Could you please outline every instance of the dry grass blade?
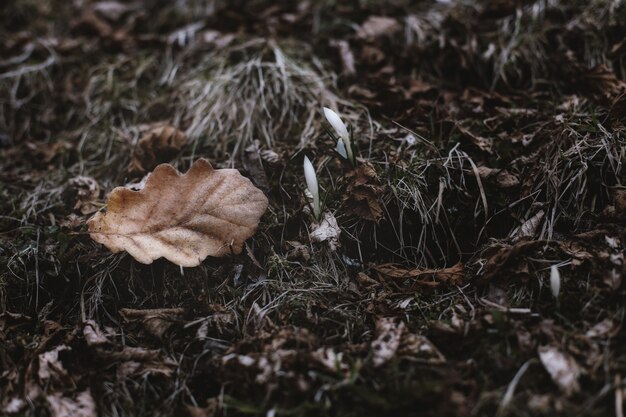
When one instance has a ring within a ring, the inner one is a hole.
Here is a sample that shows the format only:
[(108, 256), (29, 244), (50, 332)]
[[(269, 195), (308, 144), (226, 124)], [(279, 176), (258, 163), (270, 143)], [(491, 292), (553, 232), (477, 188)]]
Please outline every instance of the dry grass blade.
[[(208, 143), (233, 155), (240, 153), (257, 138), (271, 149), (276, 141), (291, 137), (295, 139), (300, 138), (300, 143), (304, 144), (311, 140), (320, 129), (313, 123), (320, 109), (320, 103), (337, 101), (326, 87), (326, 76), (315, 67), (289, 55), (276, 45), (266, 45), (262, 42), (252, 42), (229, 49), (217, 57), (211, 56), (200, 64), (194, 71), (184, 75), (180, 89), (182, 94), (181, 111), (178, 116), (182, 120), (190, 120), (186, 133), (190, 140), (202, 146)], [(225, 59), (230, 54), (246, 54), (248, 58), (234, 64)]]

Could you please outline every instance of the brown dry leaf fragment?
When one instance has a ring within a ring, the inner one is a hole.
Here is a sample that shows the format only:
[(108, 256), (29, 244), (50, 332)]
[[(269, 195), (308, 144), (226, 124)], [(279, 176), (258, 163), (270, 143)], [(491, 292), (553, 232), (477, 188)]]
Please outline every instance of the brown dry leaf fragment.
[(607, 318), (593, 326), (586, 332), (585, 336), (591, 338), (600, 338), (608, 336), (611, 337), (615, 331), (617, 326), (615, 324), (612, 319)]
[(108, 344), (109, 340), (102, 333), (97, 323), (93, 320), (89, 320), (84, 324), (83, 333), (85, 340), (89, 346), (98, 346)]
[(399, 31), (401, 28), (400, 24), (393, 18), (381, 16), (370, 16), (360, 27), (356, 36), (361, 39), (372, 40), (385, 35), (391, 35)]
[(69, 416), (76, 417), (97, 417), (96, 405), (89, 390), (77, 394), (76, 399), (64, 396), (60, 393), (57, 393), (46, 396), (49, 405), (51, 410), (52, 417), (65, 417)]
[(125, 322), (141, 322), (146, 331), (157, 338), (161, 338), (173, 324), (181, 322), (185, 311), (183, 308), (173, 308), (153, 309), (139, 310), (124, 308), (119, 311), (119, 312)]
[(291, 249), (288, 251), (286, 256), (288, 260), (296, 260), (301, 259), (308, 262), (311, 257), (310, 248), (302, 243), (295, 241), (284, 241)]
[(467, 138), (476, 146), (483, 151), (492, 154), (493, 152), (493, 139), (483, 137), (473, 133), (468, 129), (462, 126), (457, 124), (457, 128), (462, 135)]
[(73, 22), (72, 27), (72, 31), (79, 33), (94, 34), (102, 38), (106, 38), (112, 35), (113, 31), (113, 27), (97, 14), (92, 8), (85, 8), (83, 11), (79, 19)]
[(544, 210), (541, 210), (532, 217), (524, 222), (517, 230), (514, 234), (514, 239), (519, 239), (527, 237), (533, 237), (537, 232), (543, 218), (545, 214)]
[(436, 347), (431, 341), (424, 336), (412, 333), (405, 332), (405, 333), (402, 337), (398, 351), (398, 355), (405, 356), (411, 360), (422, 361), (435, 364), (438, 363), (443, 363), (446, 361), (445, 357)]
[(196, 161), (187, 173), (182, 175), (170, 164), (159, 165), (148, 178), (142, 191), (135, 191), (122, 187), (115, 188), (110, 194), (106, 213), (98, 212), (87, 222), (92, 239), (107, 246), (114, 253), (125, 250), (139, 262), (149, 264), (160, 257), (164, 257), (175, 264), (186, 267), (198, 266), (207, 256), (221, 257), (230, 253), (241, 254), (244, 241), (253, 235), (261, 217), (267, 209), (268, 201), (265, 195), (235, 169), (214, 169), (207, 160), (201, 159)]
[(201, 38), (202, 42), (211, 46), (217, 49), (223, 49), (233, 42), (237, 35), (230, 33), (224, 33), (214, 30), (206, 30), (201, 33)]
[(283, 157), (274, 151), (272, 150), (261, 150), (260, 152), (260, 156), (263, 161), (270, 165), (276, 165), (283, 161)]
[(347, 75), (352, 75), (356, 73), (354, 56), (350, 48), (349, 43), (345, 40), (330, 40), (330, 46), (335, 48), (338, 50), (342, 65), (343, 73)]
[[(462, 263), (457, 263), (451, 267), (440, 269), (405, 269), (393, 264), (385, 264), (374, 266), (374, 269), (380, 274), (386, 277), (399, 279), (406, 278), (419, 278), (425, 276), (433, 276), (436, 281), (456, 285), (462, 284), (465, 279), (464, 266)], [(436, 282), (433, 285), (439, 284)]]
[(69, 186), (70, 188), (69, 192), (75, 202), (74, 209), (85, 215), (95, 213), (99, 208), (98, 200), (101, 192), (100, 187), (96, 180), (94, 178), (86, 176), (77, 176), (69, 180)]
[(331, 250), (335, 251), (339, 245), (339, 237), (341, 232), (336, 219), (332, 213), (328, 211), (323, 213), (323, 219), (318, 223), (312, 223), (311, 228), (310, 237), (311, 241), (320, 243), (325, 241), (327, 242)]
[(71, 143), (63, 140), (49, 143), (30, 141), (25, 143), (26, 151), (39, 165), (46, 165), (53, 161), (55, 158), (71, 151), (73, 147)]
[(547, 243), (545, 240), (537, 240), (535, 241), (521, 241), (511, 246), (504, 246), (497, 249), (487, 260), (483, 277), (480, 279), (481, 283), (489, 282), (501, 276), (505, 276), (509, 278), (516, 276), (505, 269), (517, 267), (517, 273), (520, 273), (520, 266), (516, 263), (522, 263), (528, 253), (533, 251)]
[(72, 349), (69, 346), (61, 345), (50, 351), (45, 352), (39, 355), (38, 358), (39, 365), (38, 374), (40, 381), (45, 381), (53, 379), (58, 380), (62, 380), (67, 378), (68, 374), (59, 358), (59, 352)]
[(157, 164), (170, 161), (187, 144), (187, 139), (184, 133), (178, 129), (169, 125), (161, 125), (154, 125), (142, 136), (133, 152), (132, 160), (128, 168), (129, 174), (134, 175), (142, 174), (154, 168)]
[(311, 353), (311, 358), (316, 362), (323, 366), (327, 370), (334, 373), (347, 375), (350, 371), (350, 367), (343, 357), (343, 352), (336, 353), (334, 349), (329, 347), (322, 347)]
[(549, 346), (542, 346), (538, 348), (538, 352), (541, 362), (546, 370), (550, 375), (555, 384), (568, 396), (579, 391), (580, 387), (578, 382), (578, 378), (580, 374), (580, 370), (574, 359), (560, 351), (558, 348)]
[(405, 328), (404, 322), (397, 323), (391, 318), (379, 318), (376, 323), (376, 329), (378, 336), (371, 344), (372, 353), (373, 355), (372, 360), (375, 367), (378, 367), (384, 364), (393, 358), (398, 350)]
[(202, 408), (196, 406), (186, 405), (185, 409), (189, 417), (214, 417), (220, 415), (222, 415), (221, 410), (222, 408), (220, 399), (216, 398), (212, 398), (207, 401), (207, 406)]
[(343, 198), (346, 206), (346, 211), (350, 212), (364, 219), (374, 221), (379, 221), (383, 216), (383, 210), (378, 198), (382, 191), (378, 177), (373, 167), (368, 163), (362, 163), (359, 167), (348, 173), (346, 176), (347, 185), (346, 192)]
[(259, 146), (260, 144), (258, 140), (255, 140), (254, 143), (245, 149), (242, 161), (243, 165), (254, 185), (264, 190), (269, 190), (270, 186), (262, 161), (260, 154)]
[(518, 177), (511, 173), (506, 170), (502, 170), (496, 177), (496, 182), (499, 187), (505, 189), (516, 187), (521, 183)]
[(127, 4), (116, 1), (99, 1), (93, 5), (93, 9), (96, 14), (103, 18), (108, 20), (112, 22), (117, 22), (126, 14), (137, 9), (139, 5), (135, 4)]
[(612, 70), (602, 63), (592, 68), (583, 70), (582, 79), (582, 85), (588, 89), (593, 95), (601, 97), (616, 97), (622, 95), (626, 90), (626, 82), (620, 80)]

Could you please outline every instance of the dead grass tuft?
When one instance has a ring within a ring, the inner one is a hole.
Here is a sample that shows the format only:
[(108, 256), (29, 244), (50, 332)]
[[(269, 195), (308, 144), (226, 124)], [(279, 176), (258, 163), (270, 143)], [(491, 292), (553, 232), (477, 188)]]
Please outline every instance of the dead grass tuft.
[(320, 131), (320, 109), (323, 103), (335, 103), (337, 99), (328, 88), (333, 79), (322, 68), (318, 61), (307, 62), (276, 44), (260, 40), (253, 40), (204, 57), (191, 69), (178, 76), (180, 104), (176, 119), (187, 125), (186, 133), (194, 145), (194, 152), (198, 148), (211, 151), (222, 159), (224, 154), (232, 159), (257, 139), (270, 149), (274, 148), (278, 142), (301, 148), (310, 144)]

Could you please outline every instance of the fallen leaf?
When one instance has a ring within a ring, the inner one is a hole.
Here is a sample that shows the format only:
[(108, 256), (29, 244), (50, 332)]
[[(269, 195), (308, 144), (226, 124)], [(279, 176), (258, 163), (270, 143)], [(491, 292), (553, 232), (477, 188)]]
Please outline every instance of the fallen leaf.
[(580, 370), (573, 358), (565, 354), (555, 347), (547, 346), (542, 346), (538, 348), (538, 352), (541, 362), (546, 370), (550, 375), (555, 384), (568, 396), (579, 391), (580, 387), (578, 382), (578, 378), (580, 374)]
[[(408, 278), (416, 279), (427, 276), (432, 276), (437, 282), (432, 283), (432, 285), (436, 285), (441, 282), (453, 285), (461, 285), (465, 279), (464, 266), (462, 263), (457, 263), (451, 267), (440, 269), (406, 269), (394, 264), (385, 264), (374, 266), (374, 270), (385, 277), (397, 279)], [(426, 284), (430, 282), (422, 282)]]
[(98, 200), (100, 196), (100, 186), (94, 178), (86, 176), (78, 176), (70, 179), (69, 182), (69, 192), (74, 201), (74, 209), (84, 215), (95, 213), (99, 208)]
[(11, 399), (3, 409), (4, 413), (11, 414), (16, 414), (25, 409), (27, 405), (27, 404), (23, 399), (15, 397)]
[(159, 165), (148, 178), (142, 191), (133, 191), (124, 187), (117, 187), (110, 194), (106, 213), (98, 212), (88, 221), (89, 233), (93, 240), (106, 246), (115, 253), (125, 250), (139, 262), (149, 264), (161, 256), (180, 266), (189, 267), (197, 266), (208, 256), (223, 256), (230, 253), (241, 254), (244, 241), (253, 235), (263, 214), (267, 209), (268, 201), (265, 195), (235, 169), (214, 169), (206, 159), (197, 160), (187, 173), (182, 175), (171, 165), (165, 164)]
[(224, 33), (214, 30), (206, 30), (201, 34), (201, 38), (204, 43), (209, 45), (217, 49), (222, 49), (228, 46), (236, 37), (236, 35), (231, 33)]
[(185, 134), (181, 131), (173, 126), (160, 124), (152, 127), (142, 136), (133, 152), (131, 163), (128, 168), (129, 174), (134, 175), (142, 174), (156, 167), (157, 163), (168, 162), (186, 145), (187, 141)]
[(270, 185), (267, 176), (265, 172), (260, 154), (259, 145), (259, 141), (255, 140), (253, 144), (246, 148), (242, 159), (243, 165), (254, 185), (263, 190), (270, 190)]
[(286, 244), (292, 248), (287, 252), (287, 259), (292, 260), (296, 260), (301, 259), (305, 261), (309, 261), (311, 257), (310, 248), (297, 241), (285, 241)]
[(457, 123), (457, 128), (462, 135), (467, 138), (477, 147), (483, 151), (488, 152), (486, 153), (493, 154), (493, 139), (483, 137), (473, 133), (468, 129), (458, 124)]
[(83, 333), (88, 346), (97, 346), (109, 344), (109, 340), (102, 333), (97, 323), (93, 320), (89, 320), (84, 324)]
[(189, 417), (215, 417), (224, 413), (220, 413), (221, 407), (220, 405), (221, 403), (220, 399), (216, 398), (212, 398), (207, 401), (207, 407), (200, 407), (188, 405), (184, 406)]
[(318, 223), (312, 224), (312, 230), (310, 233), (310, 237), (313, 242), (327, 242), (329, 245), (331, 250), (335, 251), (339, 244), (340, 229), (334, 215), (328, 211), (323, 213), (323, 219)]
[(182, 308), (173, 308), (151, 309), (140, 310), (124, 308), (119, 311), (119, 312), (125, 322), (140, 322), (147, 332), (158, 338), (162, 338), (169, 328), (176, 323), (181, 322), (185, 310)]
[(443, 363), (446, 361), (445, 357), (436, 347), (431, 341), (424, 336), (412, 333), (404, 332), (398, 351), (398, 355), (404, 356), (412, 360), (416, 360), (425, 361), (429, 363)]
[(583, 69), (582, 72), (581, 86), (586, 89), (596, 96), (615, 97), (622, 95), (626, 92), (626, 82), (619, 79), (613, 70), (603, 64), (599, 64), (590, 69)]
[(70, 346), (62, 345), (50, 351), (40, 354), (38, 358), (39, 360), (38, 378), (42, 381), (53, 379), (61, 380), (67, 377), (68, 373), (59, 359), (59, 352), (66, 350), (71, 350)]
[(356, 36), (361, 39), (373, 40), (379, 37), (387, 35), (391, 35), (399, 31), (401, 28), (400, 24), (393, 18), (381, 16), (370, 16), (360, 27)]
[(538, 229), (545, 214), (544, 210), (541, 210), (534, 215), (534, 216), (527, 220), (518, 228), (514, 234), (515, 239), (519, 239), (527, 237), (532, 237), (536, 234)]
[[(479, 279), (483, 283), (489, 282), (500, 277), (505, 277), (509, 278), (516, 275), (506, 270), (518, 263), (522, 263), (528, 253), (546, 244), (546, 240), (537, 240), (535, 241), (521, 241), (511, 246), (504, 246), (497, 249), (494, 254), (490, 256), (485, 264), (485, 271), (483, 277)], [(523, 272), (518, 269), (517, 273)]]
[(496, 181), (497, 185), (501, 188), (506, 189), (517, 187), (520, 183), (518, 177), (511, 173), (506, 170), (503, 170), (497, 174)]
[(93, 10), (101, 17), (113, 22), (117, 21), (125, 14), (138, 8), (136, 5), (126, 4), (116, 1), (99, 1), (93, 5)]
[(599, 338), (607, 336), (611, 336), (614, 331), (616, 327), (614, 321), (607, 318), (600, 322), (595, 325), (588, 330), (585, 335), (590, 338)]
[(375, 367), (379, 367), (386, 363), (393, 358), (398, 350), (405, 327), (404, 323), (400, 322), (399, 325), (393, 318), (379, 318), (376, 323), (377, 338), (371, 343), (372, 356), (372, 360)]
[(345, 40), (333, 40), (329, 43), (331, 47), (337, 48), (341, 60), (343, 72), (348, 75), (352, 75), (356, 73), (355, 67), (354, 56), (350, 48), (349, 43)]
[(64, 396), (60, 393), (56, 393), (51, 395), (46, 396), (49, 405), (51, 410), (52, 417), (65, 417), (69, 416), (76, 417), (97, 417), (96, 405), (89, 390), (77, 394), (76, 399)]
[(48, 164), (58, 157), (72, 150), (73, 145), (66, 141), (61, 140), (50, 143), (47, 143), (31, 141), (25, 143), (26, 150), (34, 162), (44, 165)]
[(378, 177), (373, 167), (368, 163), (363, 163), (357, 168), (347, 174), (346, 177), (347, 185), (343, 200), (346, 207), (346, 211), (354, 214), (364, 219), (374, 221), (379, 221), (383, 216), (383, 210), (378, 199), (382, 191)]
[(345, 360), (342, 352), (336, 353), (333, 348), (326, 347), (322, 347), (311, 353), (312, 359), (317, 362), (321, 365), (327, 370), (331, 372), (340, 374), (347, 375), (350, 370), (350, 366)]
[(112, 35), (113, 31), (112, 26), (97, 14), (93, 8), (85, 8), (81, 15), (72, 25), (72, 31), (79, 33), (94, 34), (102, 38), (106, 38)]

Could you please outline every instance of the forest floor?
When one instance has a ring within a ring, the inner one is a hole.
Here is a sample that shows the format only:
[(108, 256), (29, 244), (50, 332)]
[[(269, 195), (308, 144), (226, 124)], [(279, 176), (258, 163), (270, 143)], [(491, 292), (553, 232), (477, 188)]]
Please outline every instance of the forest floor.
[[(116, 1), (19, 0), (0, 2), (0, 416), (281, 416), (623, 416), (626, 391), (625, 267), (626, 201), (626, 3), (606, 0), (272, 1), (153, 0)], [(170, 163), (184, 173), (200, 157), (219, 168), (237, 168), (268, 196), (269, 208), (241, 254), (205, 260), (199, 267), (181, 268), (162, 258), (146, 266), (124, 252), (115, 254), (91, 239), (85, 221), (105, 207), (112, 188), (138, 182), (159, 163)], [(314, 239), (302, 165), (306, 154), (316, 167), (326, 214), (337, 222), (334, 238)], [(358, 160), (355, 169), (338, 155), (322, 107), (334, 108), (350, 128)]]

